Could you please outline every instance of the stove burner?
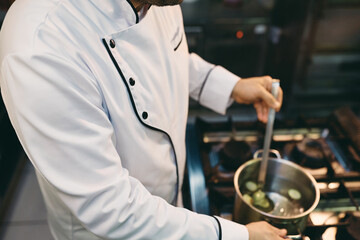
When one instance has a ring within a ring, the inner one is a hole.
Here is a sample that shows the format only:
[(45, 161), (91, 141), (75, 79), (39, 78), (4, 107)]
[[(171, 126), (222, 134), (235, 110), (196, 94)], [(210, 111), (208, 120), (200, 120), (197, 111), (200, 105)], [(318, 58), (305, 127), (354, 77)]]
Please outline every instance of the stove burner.
[(345, 222), (349, 222), (349, 225), (345, 227), (341, 228), (338, 228), (336, 235), (336, 239), (339, 240), (345, 240), (343, 239), (350, 240), (360, 240), (360, 212), (358, 211), (354, 212), (353, 212), (346, 214), (346, 216), (340, 221)]
[[(360, 229), (359, 218), (352, 222), (346, 220), (341, 221), (345, 215), (349, 215), (348, 220), (354, 208), (358, 208), (360, 193), (359, 181), (360, 177), (360, 171), (352, 165), (355, 154), (360, 155), (346, 132), (333, 116), (331, 118), (311, 119), (306, 118), (301, 122), (294, 118), (288, 119), (279, 118), (277, 124), (274, 128), (274, 135), (271, 148), (278, 150), (283, 158), (303, 165), (318, 182), (321, 194), (319, 205), (313, 213), (318, 213), (318, 218), (309, 217), (304, 234), (303, 240), (333, 240), (337, 239), (346, 240), (360, 240)], [(233, 185), (235, 170), (244, 162), (253, 156), (247, 153), (262, 148), (264, 126), (257, 123), (247, 122), (216, 121), (209, 121), (200, 119), (193, 125), (189, 125), (189, 134), (187, 134), (188, 162), (188, 173), (187, 180), (189, 187), (187, 207), (191, 209), (198, 210), (209, 215), (217, 215), (232, 219), (231, 213), (234, 206), (235, 193)]]
[(221, 161), (221, 165), (227, 170), (236, 170), (242, 164), (248, 160), (251, 159), (252, 155), (250, 147), (246, 142), (240, 141), (236, 141), (232, 139), (224, 145), (224, 147), (220, 150), (219, 154)]
[(316, 140), (308, 138), (304, 138), (303, 140), (295, 145), (291, 151), (290, 155), (290, 159), (302, 166), (310, 168), (315, 169), (321, 168), (326, 166), (326, 160), (321, 142), (319, 141), (321, 140)]

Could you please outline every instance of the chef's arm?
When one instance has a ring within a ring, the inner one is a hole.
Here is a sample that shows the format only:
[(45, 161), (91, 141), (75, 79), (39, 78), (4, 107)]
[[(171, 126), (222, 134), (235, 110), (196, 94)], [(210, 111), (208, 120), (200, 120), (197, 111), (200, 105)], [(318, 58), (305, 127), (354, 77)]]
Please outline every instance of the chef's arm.
[(202, 105), (210, 109), (221, 114), (225, 114), (227, 107), (232, 103), (231, 94), (234, 87), (240, 78), (239, 77), (220, 66), (216, 66), (207, 62), (193, 52), (189, 56), (189, 83), (190, 97), (198, 101)]
[(276, 99), (270, 94), (271, 90), (271, 85), (273, 81), (277, 81), (268, 76), (266, 76), (242, 79), (224, 68), (220, 66), (216, 66), (207, 62), (197, 55), (193, 53), (189, 54), (190, 96), (204, 106), (209, 108), (221, 114), (225, 114), (227, 108), (232, 102), (234, 100), (239, 103), (246, 104), (254, 104), (259, 120), (265, 122), (267, 121), (267, 114), (270, 107), (276, 108), (277, 112), (280, 108), (282, 103), (282, 89), (279, 90), (278, 98)]
[[(82, 69), (57, 56), (45, 54), (29, 53), (7, 55), (1, 67), (1, 91), (12, 123), (26, 153), (36, 169), (49, 184), (52, 190), (68, 209), (70, 214), (79, 220), (84, 227), (101, 239), (177, 239), (218, 240), (219, 229), (213, 217), (192, 212), (185, 209), (172, 206), (162, 199), (150, 194), (138, 180), (130, 176), (127, 170), (122, 167), (120, 158), (114, 145), (114, 130), (104, 108), (100, 90), (90, 70)], [(248, 240), (248, 234), (246, 227), (220, 218), (223, 229), (223, 239), (233, 239)], [(224, 230), (232, 227), (232, 231)]]

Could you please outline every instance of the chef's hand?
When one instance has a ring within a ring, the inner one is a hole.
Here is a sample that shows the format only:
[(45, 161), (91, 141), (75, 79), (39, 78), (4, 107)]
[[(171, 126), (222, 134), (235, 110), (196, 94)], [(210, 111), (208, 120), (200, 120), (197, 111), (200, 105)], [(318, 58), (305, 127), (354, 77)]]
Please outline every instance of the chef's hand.
[(261, 222), (254, 222), (246, 225), (247, 228), (249, 233), (249, 240), (284, 240), (287, 233), (286, 229), (279, 229), (275, 227), (264, 221), (259, 221)]
[(276, 111), (280, 110), (282, 103), (283, 93), (280, 87), (279, 90), (277, 99), (274, 98), (271, 93), (272, 83), (279, 80), (272, 79), (270, 76), (263, 76), (261, 77), (257, 77), (240, 79), (236, 84), (233, 89), (231, 96), (236, 102), (243, 104), (253, 104), (256, 110), (257, 114), (259, 120), (263, 122), (267, 122), (269, 109), (270, 107), (275, 109)]

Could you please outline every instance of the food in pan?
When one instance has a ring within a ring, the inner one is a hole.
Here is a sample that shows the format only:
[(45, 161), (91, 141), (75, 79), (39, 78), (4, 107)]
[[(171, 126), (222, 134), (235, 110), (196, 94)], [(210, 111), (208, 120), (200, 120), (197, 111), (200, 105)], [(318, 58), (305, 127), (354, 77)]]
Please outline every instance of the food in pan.
[(288, 194), (290, 198), (294, 200), (298, 200), (301, 199), (301, 193), (297, 190), (292, 188), (288, 190)]
[(263, 192), (255, 182), (251, 181), (247, 181), (245, 184), (246, 192), (243, 196), (244, 200), (248, 203), (261, 210), (267, 212), (273, 210), (274, 206), (274, 204), (271, 199), (267, 196), (265, 192)]
[[(243, 186), (244, 191), (243, 197), (244, 201), (262, 211), (267, 212), (277, 212), (279, 209), (279, 215), (283, 214), (285, 207), (291, 203), (289, 202), (297, 201), (301, 199), (301, 193), (296, 189), (292, 188), (288, 189), (287, 194), (289, 196), (281, 196), (276, 193), (267, 193), (262, 190), (256, 182), (252, 181), (247, 181)], [(274, 205), (274, 200), (275, 195), (277, 200), (281, 199), (281, 203), (276, 202)]]

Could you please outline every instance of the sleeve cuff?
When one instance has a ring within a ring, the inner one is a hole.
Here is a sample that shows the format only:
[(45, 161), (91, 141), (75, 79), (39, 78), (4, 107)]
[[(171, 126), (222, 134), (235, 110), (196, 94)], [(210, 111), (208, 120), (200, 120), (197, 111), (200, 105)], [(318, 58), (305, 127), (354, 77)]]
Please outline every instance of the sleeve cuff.
[(211, 109), (216, 112), (221, 114), (225, 114), (228, 106), (233, 102), (230, 98), (233, 89), (235, 85), (240, 78), (234, 74), (224, 68), (220, 66), (216, 66), (216, 67), (212, 69), (204, 84), (203, 88), (199, 97), (200, 104)]
[(219, 239), (224, 240), (249, 240), (249, 234), (247, 229), (245, 225), (242, 225), (216, 216), (217, 217), (213, 217), (216, 219), (219, 226), (219, 232), (218, 230)]
[(218, 239), (221, 240), (222, 240), (222, 228), (219, 220), (214, 216), (212, 217), (215, 219), (218, 229), (217, 233), (218, 235)]

